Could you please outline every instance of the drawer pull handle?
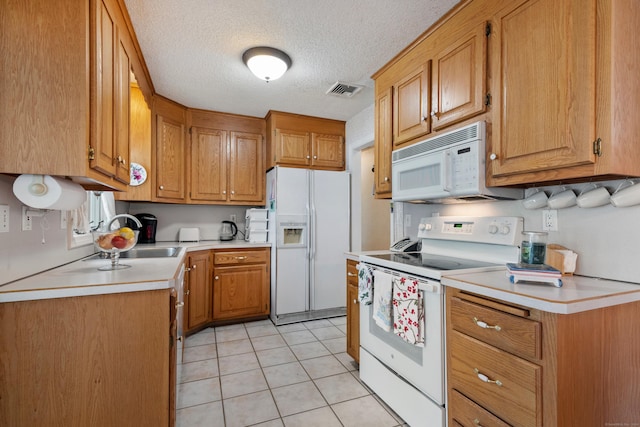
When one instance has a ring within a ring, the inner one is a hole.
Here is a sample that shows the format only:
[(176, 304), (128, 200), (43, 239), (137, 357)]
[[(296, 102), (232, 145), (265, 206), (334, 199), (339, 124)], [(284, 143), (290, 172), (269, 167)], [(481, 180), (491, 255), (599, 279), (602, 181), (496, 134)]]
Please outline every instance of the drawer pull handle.
[(500, 331), (501, 329), (502, 328), (498, 325), (489, 325), (485, 322), (479, 320), (475, 317), (474, 316), (473, 320), (476, 325), (482, 328), (487, 329), (495, 329), (496, 331)]
[(357, 274), (349, 272), (346, 274), (350, 277), (358, 276), (357, 275)]
[(474, 368), (474, 371), (477, 375), (480, 380), (486, 383), (492, 384), (496, 384), (497, 386), (501, 386), (503, 385), (501, 381), (499, 380), (493, 380), (489, 379), (489, 377), (483, 374), (476, 368)]
[(480, 427), (482, 427), (481, 423), (480, 425), (480, 420), (476, 418), (476, 419), (473, 420), (475, 426)]
[(235, 259), (238, 260), (244, 260), (248, 258), (247, 256), (236, 256)]

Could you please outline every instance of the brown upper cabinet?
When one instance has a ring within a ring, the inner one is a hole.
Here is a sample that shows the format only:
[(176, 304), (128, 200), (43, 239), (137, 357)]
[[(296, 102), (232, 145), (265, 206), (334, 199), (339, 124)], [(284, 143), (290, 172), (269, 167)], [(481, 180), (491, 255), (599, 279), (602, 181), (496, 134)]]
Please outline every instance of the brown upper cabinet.
[(12, 124), (1, 128), (0, 139), (7, 142), (0, 145), (0, 173), (20, 174), (25, 173), (67, 176), (89, 189), (124, 190), (129, 180), (129, 76), (133, 69), (148, 100), (152, 91), (149, 78), (126, 12), (121, 9), (121, 4), (114, 0), (65, 0), (63, 4), (41, 0), (25, 2), (14, 2), (2, 8), (0, 44), (8, 48), (3, 51), (3, 61), (10, 71), (0, 74), (0, 91), (4, 95), (0, 109), (0, 122)]
[(542, 0), (511, 2), (497, 12), (494, 19), (493, 52), (491, 57), (494, 91), (497, 103), (493, 116), (493, 135), (489, 161), (489, 184), (504, 185), (552, 182), (560, 180), (613, 179), (629, 176), (640, 176), (640, 154), (636, 141), (640, 131), (640, 123), (632, 112), (640, 109), (640, 57), (635, 39), (630, 36), (640, 24), (640, 10), (633, 0), (614, 1), (594, 0), (580, 2)]
[(374, 166), (375, 198), (390, 198), (392, 193), (392, 177), (391, 173), (393, 142), (392, 115), (392, 109), (393, 89), (389, 87), (377, 94), (375, 102), (375, 130), (374, 135), (375, 139), (374, 146)]
[(266, 118), (267, 140), (267, 169), (276, 165), (331, 170), (345, 170), (345, 122), (334, 120), (273, 111), (270, 111)]
[[(391, 147), (416, 143), (428, 136), (472, 120), (485, 120), (487, 124), (487, 184), (493, 186), (516, 186), (598, 179), (618, 179), (628, 176), (640, 176), (640, 152), (634, 145), (640, 130), (640, 121), (626, 112), (640, 110), (640, 59), (633, 38), (628, 37), (640, 23), (640, 10), (632, 0), (615, 1), (589, 0), (585, 2), (541, 0), (466, 0), (459, 4), (373, 76), (376, 86), (376, 170), (376, 197), (391, 197), (390, 185), (384, 179), (383, 171), (390, 168)], [(426, 60), (431, 60), (430, 127), (428, 131), (421, 109), (423, 100), (418, 95), (428, 66)], [(389, 90), (393, 91), (393, 112), (388, 112)], [(393, 131), (393, 143), (388, 142), (389, 120)]]
[(193, 204), (215, 203), (232, 204), (264, 204), (265, 178), (264, 120), (258, 118), (199, 110), (189, 108), (188, 115), (190, 137), (188, 174), (189, 188), (187, 202)]
[(432, 106), (431, 113), (433, 130), (436, 131), (484, 112), (488, 104), (487, 83), (487, 39), (490, 34), (490, 25), (484, 22), (479, 23), (473, 23), (467, 32), (452, 34), (450, 42), (445, 42), (442, 50), (436, 54), (433, 60), (432, 91)]
[(153, 118), (155, 125), (152, 129), (152, 169), (151, 173), (153, 186), (152, 201), (172, 203), (185, 203), (185, 193), (186, 186), (185, 171), (185, 162), (186, 151), (185, 140), (186, 118), (186, 108), (165, 98), (155, 95), (153, 105)]
[(393, 126), (393, 145), (398, 146), (406, 142), (430, 132), (431, 128), (431, 122), (429, 114), (430, 90), (430, 78), (431, 60), (426, 63), (421, 65), (415, 70), (405, 76), (393, 86), (394, 95), (393, 100), (392, 120)]

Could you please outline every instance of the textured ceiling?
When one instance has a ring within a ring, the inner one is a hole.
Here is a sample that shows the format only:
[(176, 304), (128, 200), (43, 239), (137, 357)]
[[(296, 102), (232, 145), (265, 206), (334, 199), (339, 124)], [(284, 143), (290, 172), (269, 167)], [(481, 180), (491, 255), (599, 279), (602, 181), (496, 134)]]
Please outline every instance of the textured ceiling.
[[(138, 39), (155, 88), (156, 92), (189, 107), (262, 117), (270, 110), (276, 110), (343, 120), (347, 120), (373, 103), (373, 82), (370, 77), (454, 5), (458, 0), (146, 0), (125, 0)], [(291, 69), (279, 80), (267, 83), (254, 77), (242, 61), (242, 54), (248, 48), (261, 45), (276, 47), (288, 53), (293, 63)], [(352, 98), (340, 98), (324, 94), (337, 81), (366, 86)]]

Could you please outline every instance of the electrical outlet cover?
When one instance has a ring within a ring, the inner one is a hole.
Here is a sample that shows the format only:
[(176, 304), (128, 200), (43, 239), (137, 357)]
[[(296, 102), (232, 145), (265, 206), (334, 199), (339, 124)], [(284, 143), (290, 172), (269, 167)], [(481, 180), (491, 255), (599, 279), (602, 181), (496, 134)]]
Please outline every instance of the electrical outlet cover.
[(8, 205), (0, 205), (0, 233), (3, 232), (9, 232), (9, 227), (10, 209)]

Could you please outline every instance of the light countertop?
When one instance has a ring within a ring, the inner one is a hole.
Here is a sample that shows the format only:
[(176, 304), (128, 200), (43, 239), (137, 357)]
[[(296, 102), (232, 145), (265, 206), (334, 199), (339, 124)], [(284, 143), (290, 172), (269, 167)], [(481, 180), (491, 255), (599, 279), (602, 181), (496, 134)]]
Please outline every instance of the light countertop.
[(442, 277), (442, 284), (451, 287), (543, 311), (564, 314), (576, 313), (640, 300), (640, 284), (629, 283), (581, 276), (562, 276), (563, 286), (559, 288), (548, 284), (539, 284), (511, 283), (507, 276), (507, 269), (495, 271), (479, 273), (454, 274)]
[(98, 258), (79, 260), (18, 280), (0, 286), (0, 303), (9, 302), (128, 292), (143, 291), (173, 288), (187, 253), (202, 250), (270, 247), (270, 243), (248, 243), (240, 240), (225, 242), (217, 241), (185, 242), (160, 242), (156, 244), (141, 244), (136, 247), (181, 247), (177, 257), (157, 258), (120, 258), (120, 264), (130, 265), (131, 268), (109, 271), (99, 271), (98, 267), (110, 264), (110, 260)]

